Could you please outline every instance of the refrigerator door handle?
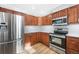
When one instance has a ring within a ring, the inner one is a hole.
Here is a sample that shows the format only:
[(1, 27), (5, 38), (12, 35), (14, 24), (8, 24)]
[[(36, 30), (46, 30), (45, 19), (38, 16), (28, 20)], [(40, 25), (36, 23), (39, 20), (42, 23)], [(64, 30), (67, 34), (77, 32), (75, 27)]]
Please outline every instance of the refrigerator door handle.
[(24, 34), (24, 18), (22, 16), (22, 35), (21, 36), (23, 40)]

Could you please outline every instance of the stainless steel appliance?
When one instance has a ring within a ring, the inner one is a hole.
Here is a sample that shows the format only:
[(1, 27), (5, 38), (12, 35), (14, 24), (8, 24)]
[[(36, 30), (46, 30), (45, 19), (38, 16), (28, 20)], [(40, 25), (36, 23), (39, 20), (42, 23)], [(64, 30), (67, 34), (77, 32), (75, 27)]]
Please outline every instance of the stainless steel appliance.
[(54, 49), (52, 50), (54, 50), (59, 53), (65, 53), (66, 45), (66, 35), (68, 32), (68, 25), (66, 24), (62, 24), (61, 22), (61, 25), (57, 25), (56, 23), (56, 25), (54, 24), (53, 28), (54, 26), (54, 33), (51, 33), (50, 36), (50, 41), (49, 39), (50, 43), (50, 47)]
[(50, 48), (54, 48), (52, 49), (54, 50), (58, 53), (65, 53), (66, 45), (66, 36), (64, 35), (54, 34), (50, 34)]
[(12, 53), (16, 54), (14, 53), (19, 53), (23, 52), (23, 40), (24, 26), (23, 17), (19, 15), (12, 14), (3, 12), (0, 12), (0, 54), (14, 54)]
[(61, 17), (53, 19), (52, 23), (54, 24), (52, 25), (67, 25), (67, 16), (62, 16), (64, 17)]

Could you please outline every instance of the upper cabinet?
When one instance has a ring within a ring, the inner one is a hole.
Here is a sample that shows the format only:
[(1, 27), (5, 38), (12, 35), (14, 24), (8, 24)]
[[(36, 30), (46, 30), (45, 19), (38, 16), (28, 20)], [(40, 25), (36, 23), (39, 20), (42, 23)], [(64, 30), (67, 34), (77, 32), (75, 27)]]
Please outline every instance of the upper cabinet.
[(26, 15), (25, 18), (25, 25), (51, 25), (52, 24), (52, 20), (50, 19), (52, 19), (49, 15), (47, 16), (41, 17), (37, 17), (29, 15)]
[(32, 17), (29, 15), (25, 15), (25, 25), (31, 25), (31, 23)]
[(32, 16), (31, 25), (38, 25), (38, 17)]
[(78, 13), (77, 9), (78, 11), (78, 6), (75, 6), (68, 8), (68, 23), (70, 24), (74, 24), (78, 22)]
[(78, 14), (77, 12), (78, 18), (78, 24), (79, 22), (79, 4), (77, 7)]
[(52, 19), (59, 18), (60, 17), (67, 16), (68, 17), (67, 21), (68, 19), (68, 24), (72, 24), (79, 23), (79, 18), (78, 20), (79, 16), (79, 5), (75, 5), (75, 6), (70, 7), (56, 12), (52, 13)]
[(58, 11), (58, 17), (60, 17), (67, 16), (68, 12), (67, 14), (67, 9), (63, 9), (63, 10)]
[(38, 25), (38, 18), (34, 16), (28, 15), (26, 15), (25, 18), (25, 25)]
[(59, 18), (60, 17), (67, 16), (67, 9), (63, 9), (63, 10), (58, 11), (52, 14), (52, 19)]
[(41, 20), (41, 25), (51, 25), (52, 24), (52, 20), (50, 16), (48, 15), (49, 16), (42, 17)]
[(52, 14), (52, 19), (58, 18), (58, 12), (56, 12)]

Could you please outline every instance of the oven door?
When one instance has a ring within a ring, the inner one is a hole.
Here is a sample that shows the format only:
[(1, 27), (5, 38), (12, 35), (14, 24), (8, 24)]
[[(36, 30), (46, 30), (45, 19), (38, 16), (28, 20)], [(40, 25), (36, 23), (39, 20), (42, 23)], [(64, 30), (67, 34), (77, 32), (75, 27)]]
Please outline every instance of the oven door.
[(54, 36), (50, 36), (50, 43), (56, 45), (65, 49), (65, 45), (66, 47), (65, 43), (65, 41), (66, 43), (65, 38), (56, 37)]

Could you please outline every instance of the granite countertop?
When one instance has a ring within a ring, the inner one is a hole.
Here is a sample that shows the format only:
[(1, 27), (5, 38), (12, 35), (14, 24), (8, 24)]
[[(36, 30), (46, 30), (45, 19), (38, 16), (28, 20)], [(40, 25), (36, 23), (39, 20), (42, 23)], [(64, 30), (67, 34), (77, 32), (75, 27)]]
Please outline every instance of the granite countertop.
[(79, 34), (68, 34), (65, 36), (75, 37), (79, 38)]

